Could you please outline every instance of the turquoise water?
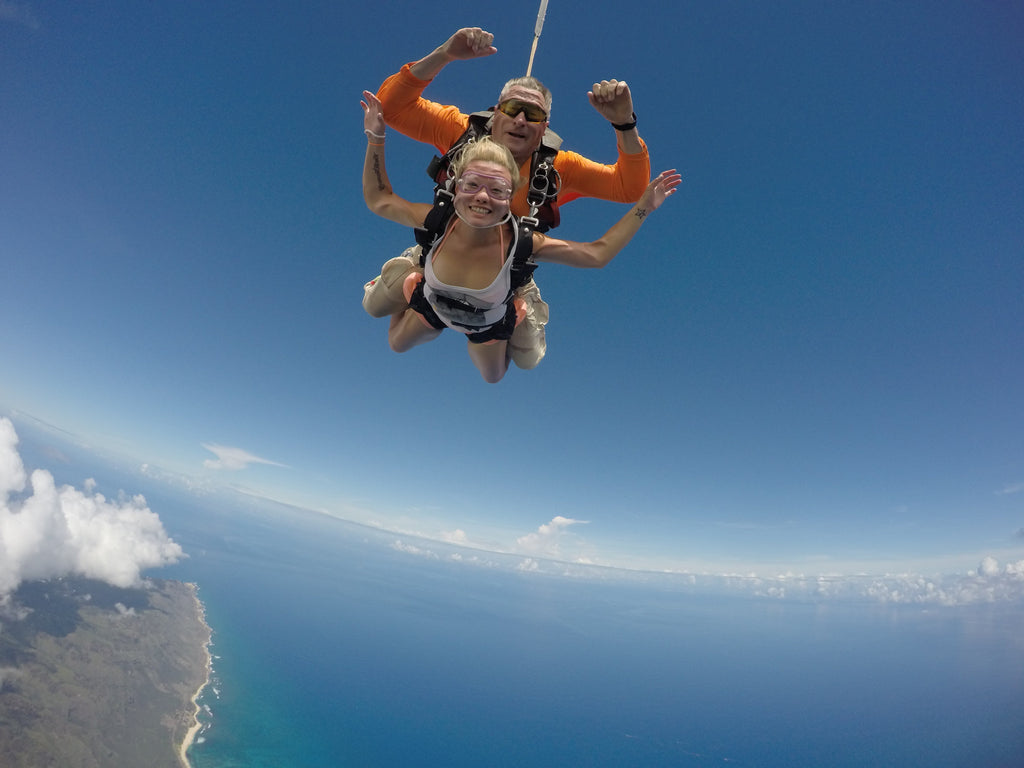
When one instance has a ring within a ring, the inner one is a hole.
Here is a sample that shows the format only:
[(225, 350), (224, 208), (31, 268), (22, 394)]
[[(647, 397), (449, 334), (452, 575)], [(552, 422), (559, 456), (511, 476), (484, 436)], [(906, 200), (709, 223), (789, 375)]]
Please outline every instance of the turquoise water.
[(1006, 602), (962, 608), (890, 606), (847, 600), (804, 602), (718, 596), (652, 577), (648, 582), (570, 578), (519, 571), (491, 556), (492, 568), (468, 563), (472, 552), (409, 541), (442, 554), (434, 559), (397, 550), (391, 535), (292, 509), (171, 493), (164, 485), (77, 462), (57, 468), (57, 481), (80, 484), (84, 477), (97, 477), (103, 493), (140, 492), (190, 558), (152, 575), (198, 582), (213, 633), (214, 675), (202, 697), (204, 730), (189, 754), (194, 768), (319, 768), (415, 766), (720, 766), (758, 768), (898, 766), (902, 768), (1021, 768), (1024, 756), (1024, 604)]
[(214, 679), (201, 700), (213, 713), (190, 755), (194, 768), (312, 768), (322, 766), (883, 766), (1019, 766), (1024, 763), (1024, 622), (1020, 605), (928, 610), (849, 603), (816, 604), (704, 596), (657, 585), (583, 581), (494, 569), (406, 554), (389, 547), (390, 537), (356, 526), (282, 510), (279, 516), (236, 510), (182, 510), (159, 512), (192, 557), (169, 575), (198, 581), (214, 636)]

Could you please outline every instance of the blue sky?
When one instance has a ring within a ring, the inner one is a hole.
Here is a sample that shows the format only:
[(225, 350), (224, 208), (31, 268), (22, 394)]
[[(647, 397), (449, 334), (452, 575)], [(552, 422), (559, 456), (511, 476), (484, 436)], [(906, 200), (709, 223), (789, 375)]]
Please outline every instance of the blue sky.
[[(0, 407), (49, 422), (156, 475), (222, 485), (390, 528), (502, 550), (631, 566), (734, 570), (764, 567), (811, 571), (973, 567), (987, 554), (1006, 562), (1024, 557), (1024, 142), (1024, 10), (1012, 3), (683, 3), (623, 19), (620, 5), (598, 1), (582, 16), (553, 0), (533, 70), (555, 93), (552, 123), (569, 148), (604, 162), (614, 159), (614, 132), (586, 102), (595, 79), (627, 79), (654, 169), (679, 168), (685, 183), (609, 268), (591, 273), (547, 264), (536, 275), (552, 311), (546, 360), (534, 371), (512, 370), (499, 386), (483, 384), (454, 335), (399, 357), (385, 346), (385, 323), (362, 313), (360, 285), (410, 242), (410, 233), (367, 212), (358, 183), (364, 148), (359, 94), (468, 24), (494, 32), (497, 56), (448, 66), (426, 95), (471, 110), (489, 106), (503, 81), (526, 70), (535, 10), (513, 19), (505, 7), (456, 1), (432, 12), (403, 0), (380, 12), (329, 4), (0, 2)], [(427, 199), (430, 150), (392, 133), (387, 144), (392, 181), (405, 197)], [(593, 240), (626, 210), (622, 205), (580, 200), (563, 209), (562, 238)]]

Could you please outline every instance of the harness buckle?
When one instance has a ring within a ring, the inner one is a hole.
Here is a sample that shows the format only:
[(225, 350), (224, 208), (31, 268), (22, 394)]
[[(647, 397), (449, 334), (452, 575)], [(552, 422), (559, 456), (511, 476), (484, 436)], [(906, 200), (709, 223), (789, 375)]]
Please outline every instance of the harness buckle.
[(544, 160), (536, 165), (531, 176), (527, 198), (531, 205), (539, 206), (548, 200), (556, 197), (560, 189), (560, 175), (551, 163)]

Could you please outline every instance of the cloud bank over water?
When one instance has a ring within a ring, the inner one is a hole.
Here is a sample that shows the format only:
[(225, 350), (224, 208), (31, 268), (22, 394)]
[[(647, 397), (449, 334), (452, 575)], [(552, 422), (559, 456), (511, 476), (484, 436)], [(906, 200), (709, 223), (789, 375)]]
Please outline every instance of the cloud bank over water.
[(556, 558), (563, 556), (562, 549), (562, 543), (568, 535), (567, 531), (571, 526), (590, 523), (589, 521), (573, 519), (558, 515), (553, 518), (550, 522), (540, 525), (537, 530), (518, 538), (516, 542), (517, 550), (528, 555), (535, 555)]
[(656, 588), (695, 594), (716, 594), (774, 600), (821, 601), (854, 601), (898, 605), (943, 606), (948, 607), (1008, 602), (1024, 602), (1024, 560), (1001, 563), (992, 556), (983, 557), (977, 568), (963, 573), (927, 574), (908, 572), (876, 573), (812, 574), (795, 571), (777, 572), (729, 572), (670, 570), (645, 570), (593, 564), (585, 559), (569, 561), (528, 553), (520, 544), (515, 551), (502, 552), (474, 547), (462, 536), (460, 540), (396, 539), (390, 544), (394, 550), (413, 556), (491, 569), (500, 569), (587, 581), (644, 583)]
[(173, 564), (184, 556), (181, 546), (168, 537), (158, 516), (150, 510), (143, 496), (124, 496), (112, 501), (95, 491), (95, 481), (86, 481), (84, 491), (68, 486), (57, 487), (51, 474), (42, 468), (27, 474), (17, 448), (18, 438), (11, 420), (0, 418), (0, 597), (9, 594), (23, 581), (78, 575), (101, 580), (122, 588), (139, 584), (141, 570)]
[[(854, 600), (896, 605), (955, 606), (1024, 601), (1024, 566), (1019, 547), (979, 553), (972, 569), (961, 559), (960, 572), (950, 573), (932, 563), (902, 561), (837, 563), (823, 559), (812, 566), (793, 563), (759, 564), (706, 561), (675, 565), (617, 561), (579, 533), (593, 525), (587, 520), (555, 515), (532, 530), (508, 533), (508, 538), (481, 540), (460, 528), (433, 533), (337, 517), (378, 531), (385, 545), (409, 556), (476, 567), (583, 580), (635, 582), (688, 593), (735, 595), (764, 599), (809, 601)], [(11, 421), (0, 418), (0, 600), (22, 581), (78, 574), (126, 587), (138, 582), (142, 570), (172, 564), (184, 556), (180, 546), (170, 539), (142, 495), (109, 500), (94, 491), (95, 483), (87, 481), (82, 491), (66, 486), (57, 488), (49, 471), (26, 472), (17, 449), (18, 439)], [(284, 466), (237, 449), (206, 445), (218, 458), (206, 463), (220, 469), (239, 469), (254, 463)], [(184, 481), (144, 467), (144, 473), (155, 480), (175, 483), (194, 493), (206, 493), (213, 487)], [(282, 504), (291, 509), (314, 510), (256, 495), (275, 510)]]

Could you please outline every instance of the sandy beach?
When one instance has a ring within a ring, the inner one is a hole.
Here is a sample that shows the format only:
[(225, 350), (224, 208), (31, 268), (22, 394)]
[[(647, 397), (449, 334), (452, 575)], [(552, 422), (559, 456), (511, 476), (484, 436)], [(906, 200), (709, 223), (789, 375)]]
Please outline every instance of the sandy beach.
[[(191, 768), (187, 753), (201, 727), (198, 717), (200, 707), (198, 700), (205, 687), (209, 684), (212, 672), (212, 657), (209, 647), (212, 636), (204, 646), (206, 662), (204, 679), (191, 698), (192, 712), (192, 723), (183, 737), (179, 752), (179, 757), (183, 768)], [(197, 585), (191, 584), (196, 603), (197, 615), (198, 620), (209, 630), (209, 626), (205, 623), (205, 615), (202, 603), (198, 600)]]

